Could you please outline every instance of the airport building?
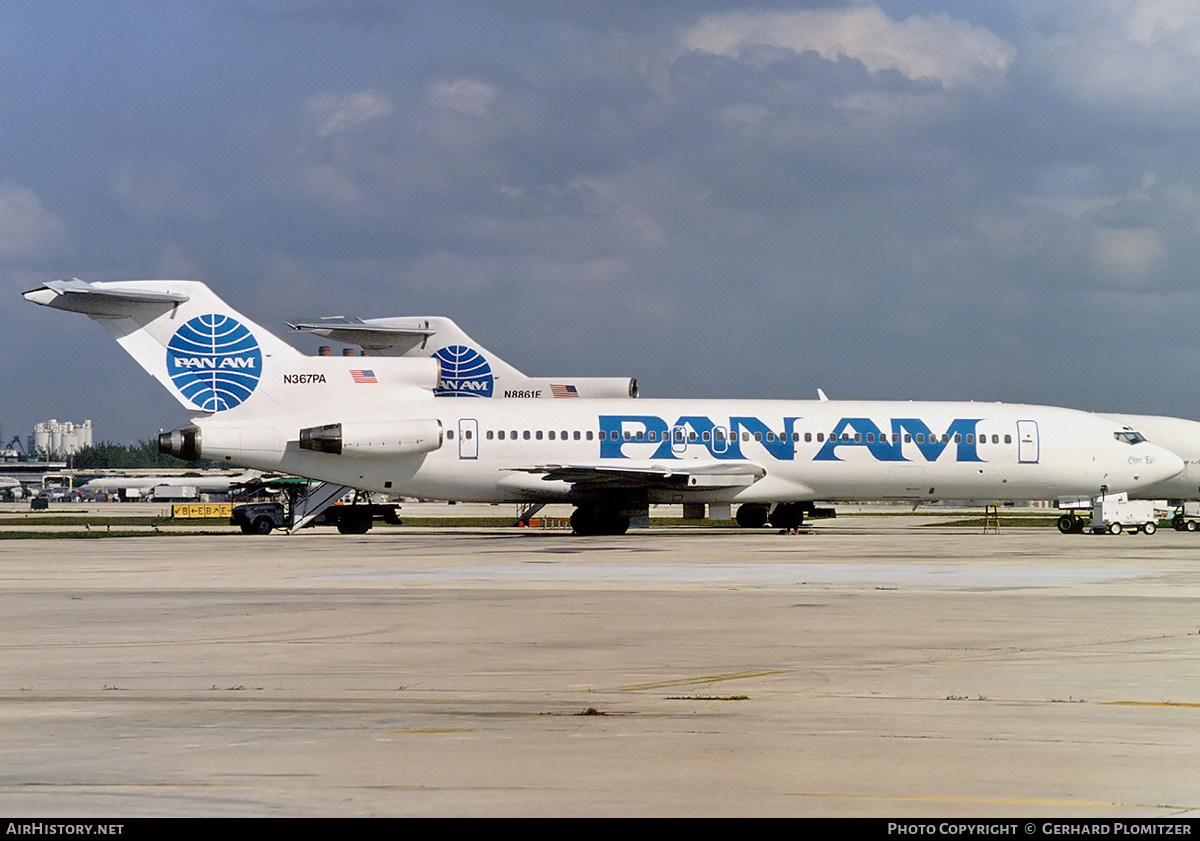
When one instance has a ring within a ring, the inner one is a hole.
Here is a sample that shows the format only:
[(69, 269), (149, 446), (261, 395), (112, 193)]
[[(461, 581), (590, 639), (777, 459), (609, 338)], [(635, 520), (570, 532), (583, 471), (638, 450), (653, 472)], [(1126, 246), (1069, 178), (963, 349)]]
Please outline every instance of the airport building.
[(48, 421), (35, 424), (30, 450), (33, 453), (60, 455), (72, 454), (93, 444), (92, 420), (88, 419), (78, 424), (51, 419)]

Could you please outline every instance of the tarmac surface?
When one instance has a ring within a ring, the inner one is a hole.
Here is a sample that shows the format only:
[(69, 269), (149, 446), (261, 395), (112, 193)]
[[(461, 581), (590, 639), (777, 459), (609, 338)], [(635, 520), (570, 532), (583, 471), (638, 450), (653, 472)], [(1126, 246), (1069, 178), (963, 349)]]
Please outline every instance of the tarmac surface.
[(548, 816), (1199, 817), (1200, 803), (1200, 536), (1161, 529), (1156, 535), (1062, 536), (1051, 528), (1002, 528), (998, 535), (945, 524), (946, 517), (848, 517), (817, 524), (810, 534), (687, 528), (637, 530), (621, 537), (576, 538), (558, 530), (382, 528), (354, 538), (326, 529), (297, 534), (5, 540), (0, 549), (0, 812), (11, 817), (270, 816)]

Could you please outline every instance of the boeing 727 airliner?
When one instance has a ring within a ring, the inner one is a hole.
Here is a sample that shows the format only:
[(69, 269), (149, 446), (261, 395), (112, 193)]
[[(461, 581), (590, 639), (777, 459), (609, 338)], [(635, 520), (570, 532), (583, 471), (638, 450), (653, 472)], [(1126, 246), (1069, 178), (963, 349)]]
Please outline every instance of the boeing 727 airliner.
[(397, 495), (465, 501), (566, 502), (577, 506), (571, 522), (580, 534), (621, 533), (650, 503), (704, 503), (726, 510), (738, 503), (738, 520), (746, 525), (796, 526), (819, 500), (1039, 499), (1127, 491), (1164, 481), (1183, 469), (1183, 460), (1106, 417), (1062, 408), (1002, 403), (932, 402), (586, 399), (538, 401), (436, 398), (440, 372), (435, 359), (402, 357), (315, 357), (305, 355), (231, 308), (202, 283), (170, 280), (101, 282), (53, 281), (23, 296), (34, 303), (87, 314), (108, 329), (122, 346), (189, 411), (193, 423), (160, 436), (160, 449), (186, 459), (203, 458)]

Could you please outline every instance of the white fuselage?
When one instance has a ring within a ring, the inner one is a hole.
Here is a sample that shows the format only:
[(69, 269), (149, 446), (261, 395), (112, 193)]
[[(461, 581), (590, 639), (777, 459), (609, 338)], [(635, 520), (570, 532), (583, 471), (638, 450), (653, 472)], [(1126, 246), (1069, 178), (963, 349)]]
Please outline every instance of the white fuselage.
[[(362, 419), (362, 410), (341, 411), (318, 399), (276, 421), (258, 416), (252, 442), (237, 421), (237, 410), (200, 422), (204, 456), (250, 467), (278, 470), (397, 495), (476, 501), (575, 501), (597, 494), (597, 486), (553, 478), (554, 467), (576, 466), (597, 471), (652, 471), (698, 475), (705, 480), (688, 484), (650, 483), (647, 502), (761, 502), (868, 499), (1039, 499), (1133, 489), (1168, 479), (1184, 466), (1175, 455), (1149, 442), (1129, 444), (1115, 436), (1122, 426), (1111, 419), (1067, 409), (1016, 404), (846, 401), (620, 400), (510, 401), (432, 397), (407, 400), (402, 410), (372, 420), (437, 419), (444, 433), (441, 445), (429, 453), (393, 456), (331, 454), (299, 449), (299, 428)], [(745, 481), (725, 483), (703, 478), (741, 469)]]

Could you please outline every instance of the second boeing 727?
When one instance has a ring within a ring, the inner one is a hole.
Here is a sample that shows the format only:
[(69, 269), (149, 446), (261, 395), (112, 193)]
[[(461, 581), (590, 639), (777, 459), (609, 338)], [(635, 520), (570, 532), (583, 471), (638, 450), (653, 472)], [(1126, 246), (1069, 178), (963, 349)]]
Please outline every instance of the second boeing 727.
[(33, 303), (87, 314), (98, 322), (188, 410), (193, 423), (160, 436), (160, 449), (186, 459), (201, 458), (258, 469), (279, 471), (387, 494), (479, 502), (565, 502), (577, 506), (571, 524), (581, 534), (620, 533), (652, 503), (706, 504), (727, 511), (735, 504), (742, 524), (795, 527), (820, 500), (1040, 499), (1133, 490), (1167, 480), (1183, 469), (1182, 459), (1106, 417), (1062, 408), (1002, 403), (932, 402), (589, 399), (547, 401), (442, 399), (435, 396), (441, 376), (436, 359), (402, 357), (315, 357), (305, 355), (228, 306), (202, 283), (170, 280), (90, 283), (74, 280), (52, 282), (24, 294)]

